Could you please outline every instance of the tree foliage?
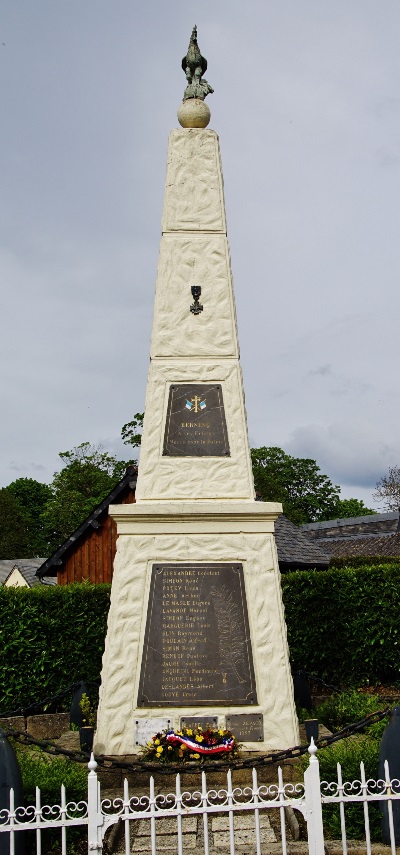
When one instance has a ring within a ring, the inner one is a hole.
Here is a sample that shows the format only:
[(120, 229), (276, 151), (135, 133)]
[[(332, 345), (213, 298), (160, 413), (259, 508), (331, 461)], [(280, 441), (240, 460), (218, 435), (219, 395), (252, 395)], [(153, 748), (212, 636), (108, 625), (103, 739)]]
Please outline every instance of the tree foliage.
[(121, 432), (121, 436), (124, 443), (133, 447), (139, 447), (141, 444), (144, 414), (145, 413), (135, 413), (133, 420), (123, 425)]
[(394, 511), (400, 509), (400, 467), (394, 466), (389, 468), (388, 474), (383, 476), (377, 483), (375, 491), (373, 495), (374, 499), (379, 502), (383, 502), (385, 509), (389, 511)]
[(338, 519), (355, 517), (373, 514), (377, 514), (376, 510), (366, 507), (363, 501), (355, 498), (348, 499), (338, 499), (336, 511), (335, 515)]
[(19, 478), (0, 491), (0, 558), (7, 559), (47, 556), (49, 549), (48, 539), (42, 517), (43, 511), (51, 495), (49, 486), (30, 478)]
[[(137, 461), (122, 461), (105, 451), (102, 446), (84, 442), (70, 450), (59, 454), (64, 468), (55, 473), (50, 486), (28, 478), (19, 478), (0, 492), (0, 558), (46, 557), (62, 544), (114, 487), (123, 476), (128, 465)], [(251, 451), (254, 477), (256, 489), (263, 500), (282, 502), (285, 515), (296, 524), (375, 513), (359, 499), (340, 500), (340, 488), (334, 485), (327, 476), (322, 474), (315, 460), (291, 457), (278, 447), (262, 447)], [(121, 435), (124, 443), (134, 448), (140, 446), (144, 413), (135, 413), (133, 419), (122, 426)], [(399, 490), (400, 499), (400, 472), (398, 468)]]
[(0, 559), (4, 559), (25, 558), (29, 556), (29, 519), (27, 515), (23, 510), (14, 496), (7, 488), (0, 489)]
[(278, 447), (251, 449), (255, 487), (264, 501), (275, 501), (282, 502), (284, 514), (295, 524), (300, 524), (327, 519), (334, 518), (341, 488), (332, 484), (329, 478), (321, 473), (318, 464), (312, 459), (291, 457)]
[(28, 537), (27, 554), (31, 557), (43, 557), (47, 555), (49, 547), (47, 532), (43, 519), (43, 512), (52, 495), (51, 489), (48, 485), (31, 478), (26, 478), (22, 477), (17, 479), (6, 488), (14, 497), (28, 519)]
[(117, 459), (103, 450), (101, 446), (94, 446), (87, 441), (69, 451), (63, 452), (59, 455), (64, 464), (64, 469), (55, 473), (51, 487), (51, 497), (43, 513), (43, 520), (50, 537), (52, 548), (57, 548), (82, 522), (112, 489), (125, 473), (128, 463)]

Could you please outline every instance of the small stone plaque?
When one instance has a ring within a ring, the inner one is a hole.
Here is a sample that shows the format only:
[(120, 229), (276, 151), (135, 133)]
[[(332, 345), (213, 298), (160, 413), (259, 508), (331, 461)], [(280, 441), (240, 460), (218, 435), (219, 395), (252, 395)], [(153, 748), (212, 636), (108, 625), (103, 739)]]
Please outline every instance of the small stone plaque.
[(164, 437), (163, 456), (194, 456), (198, 457), (213, 456), (229, 456), (230, 454), (221, 385), (201, 384), (172, 385), (170, 388)]
[(171, 720), (167, 718), (144, 718), (135, 720), (135, 724), (134, 745), (139, 746), (146, 745), (148, 741), (150, 741), (155, 734), (171, 726)]
[(143, 707), (235, 705), (257, 704), (255, 681), (242, 564), (221, 563), (153, 564), (137, 706)]
[(235, 737), (240, 742), (262, 742), (264, 738), (263, 716), (260, 714), (235, 714), (226, 717), (227, 729), (231, 731)]
[(218, 725), (218, 717), (207, 716), (205, 717), (181, 717), (180, 722), (180, 727), (181, 729), (185, 727), (188, 728), (195, 729), (198, 727), (202, 728), (204, 731), (207, 727), (211, 727), (212, 729), (216, 729)]

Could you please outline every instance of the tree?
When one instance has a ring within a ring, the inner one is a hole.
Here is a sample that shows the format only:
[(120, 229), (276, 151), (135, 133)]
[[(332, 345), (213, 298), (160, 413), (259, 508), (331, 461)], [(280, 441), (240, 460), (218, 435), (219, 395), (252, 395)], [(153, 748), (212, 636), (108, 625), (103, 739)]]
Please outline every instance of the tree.
[(43, 521), (51, 539), (53, 551), (71, 534), (112, 489), (123, 476), (130, 462), (119, 461), (113, 456), (105, 452), (101, 446), (95, 446), (85, 442), (71, 450), (58, 454), (65, 465), (62, 470), (54, 474), (51, 490), (52, 495), (43, 513)]
[(23, 510), (17, 500), (7, 488), (2, 488), (0, 491), (0, 559), (17, 559), (30, 557), (29, 542), (29, 529), (30, 521), (28, 516)]
[(321, 473), (316, 461), (311, 459), (291, 457), (278, 447), (251, 449), (255, 487), (264, 501), (275, 501), (282, 502), (284, 514), (294, 523), (301, 524), (335, 517), (335, 512), (339, 498), (340, 488), (332, 484), (329, 478)]
[(376, 510), (371, 509), (365, 506), (363, 501), (355, 498), (348, 499), (338, 499), (337, 506), (335, 513), (335, 518), (339, 519), (344, 518), (348, 518), (362, 516), (372, 514), (377, 514)]
[(47, 485), (30, 478), (19, 478), (1, 490), (0, 527), (0, 558), (9, 558), (45, 557), (49, 552), (49, 545), (41, 515), (51, 495), (51, 490)]
[(394, 511), (400, 509), (400, 467), (394, 466), (389, 468), (388, 474), (383, 476), (377, 483), (375, 492), (373, 494), (373, 498), (378, 502), (383, 501), (385, 509), (389, 511)]
[(121, 436), (124, 444), (128, 444), (134, 447), (139, 447), (141, 443), (143, 425), (144, 413), (135, 413), (132, 421), (124, 424), (121, 430)]
[(31, 478), (19, 478), (10, 484), (5, 488), (17, 501), (21, 509), (27, 517), (29, 522), (28, 531), (28, 546), (27, 546), (29, 557), (45, 557), (49, 552), (49, 545), (43, 520), (42, 515), (47, 503), (50, 499), (52, 495), (51, 489), (48, 485)]

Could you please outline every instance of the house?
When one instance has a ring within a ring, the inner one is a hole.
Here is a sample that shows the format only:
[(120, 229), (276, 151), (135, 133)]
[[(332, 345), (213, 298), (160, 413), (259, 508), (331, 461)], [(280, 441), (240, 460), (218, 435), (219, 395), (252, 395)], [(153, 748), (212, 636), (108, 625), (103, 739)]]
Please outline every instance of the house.
[(56, 584), (56, 579), (46, 577), (42, 579), (38, 578), (36, 574), (37, 569), (43, 564), (44, 558), (38, 558), (36, 559), (22, 559), (0, 560), (0, 584), (9, 587), (32, 587), (41, 583), (49, 585)]
[(88, 580), (95, 584), (111, 582), (117, 537), (116, 524), (108, 512), (110, 504), (135, 503), (135, 494), (137, 475), (137, 468), (129, 465), (125, 474), (112, 490), (62, 545), (47, 559), (40, 564), (36, 571), (36, 576), (41, 580), (50, 577), (57, 577), (58, 584), (66, 584)]
[(400, 522), (399, 511), (384, 513), (344, 519), (338, 519), (322, 522), (305, 524), (300, 527), (303, 532), (314, 539), (315, 543), (327, 552), (330, 557), (344, 558), (357, 557), (364, 557), (380, 559), (391, 557), (400, 557)]
[[(93, 583), (111, 582), (117, 539), (116, 524), (108, 513), (110, 504), (135, 502), (137, 471), (136, 467), (130, 466), (123, 478), (62, 545), (47, 559), (39, 565), (35, 573), (40, 580), (57, 577), (58, 585), (89, 580)], [(282, 572), (292, 569), (327, 568), (329, 561), (329, 557), (321, 546), (282, 515), (276, 522), (275, 528), (279, 565)]]
[(275, 526), (275, 536), (278, 554), (279, 565), (281, 572), (285, 572), (298, 569), (318, 569), (320, 570), (327, 569), (330, 557), (323, 544), (321, 544), (289, 520), (284, 515), (280, 515), (276, 521)]

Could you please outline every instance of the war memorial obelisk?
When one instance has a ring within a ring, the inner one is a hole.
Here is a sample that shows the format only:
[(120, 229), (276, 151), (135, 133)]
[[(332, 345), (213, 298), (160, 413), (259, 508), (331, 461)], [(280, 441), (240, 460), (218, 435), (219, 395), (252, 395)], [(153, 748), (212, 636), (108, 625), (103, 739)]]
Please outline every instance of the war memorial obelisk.
[(102, 675), (95, 750), (110, 755), (130, 755), (162, 727), (180, 728), (182, 719), (218, 722), (218, 726), (228, 726), (248, 750), (284, 749), (298, 743), (298, 725), (295, 711), (273, 524), (281, 510), (280, 504), (255, 501), (246, 419), (224, 205), (222, 171), (217, 133), (206, 129), (211, 114), (203, 98), (213, 91), (203, 76), (208, 64), (200, 52), (194, 27), (186, 58), (181, 62), (188, 82), (178, 116), (182, 128), (170, 133), (162, 226), (141, 454), (135, 504), (112, 506), (110, 511), (117, 523), (118, 537)]

